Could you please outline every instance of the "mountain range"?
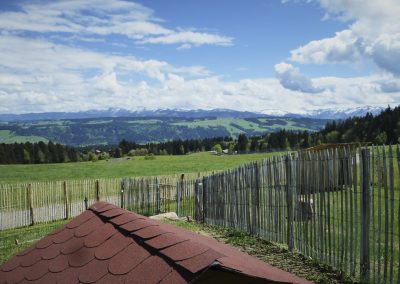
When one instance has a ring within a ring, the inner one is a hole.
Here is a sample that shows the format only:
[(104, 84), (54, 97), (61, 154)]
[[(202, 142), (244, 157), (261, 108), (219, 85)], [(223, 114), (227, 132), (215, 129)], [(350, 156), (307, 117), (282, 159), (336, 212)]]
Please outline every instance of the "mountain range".
[(229, 136), (236, 137), (242, 133), (251, 136), (260, 136), (283, 129), (288, 130), (313, 132), (322, 129), (328, 121), (343, 119), (352, 116), (362, 116), (369, 112), (375, 114), (379, 113), (384, 109), (372, 107), (340, 109), (326, 109), (316, 110), (301, 114), (291, 113), (278, 113), (271, 111), (255, 112), (228, 110), (230, 109), (196, 110), (167, 109), (131, 111), (123, 109), (94, 110), (82, 112), (58, 112), (15, 114), (6, 114), (0, 115), (0, 143), (50, 141), (76, 146), (97, 145), (116, 145), (123, 139), (139, 143), (158, 142), (180, 139), (198, 139)]
[(326, 119), (343, 119), (354, 116), (362, 116), (369, 112), (375, 115), (380, 113), (385, 108), (381, 107), (365, 106), (366, 107), (348, 108), (330, 108), (313, 110), (302, 113), (294, 113), (272, 110), (265, 110), (260, 112), (240, 111), (228, 109), (213, 109), (209, 110), (199, 109), (190, 110), (180, 109), (161, 109), (151, 110), (145, 109), (132, 111), (120, 108), (111, 108), (103, 110), (92, 110), (76, 112), (51, 112), (35, 113), (13, 114), (0, 114), (0, 121), (7, 122), (27, 121), (46, 120), (75, 119), (102, 118), (130, 117), (145, 118), (160, 118), (164, 117), (175, 118), (207, 118), (211, 117), (222, 118), (245, 118), (268, 117), (299, 118)]

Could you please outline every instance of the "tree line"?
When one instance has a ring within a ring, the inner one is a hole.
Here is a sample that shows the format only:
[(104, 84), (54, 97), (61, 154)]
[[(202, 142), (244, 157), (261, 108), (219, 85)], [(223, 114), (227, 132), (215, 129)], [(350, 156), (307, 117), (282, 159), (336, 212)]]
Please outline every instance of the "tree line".
[(2, 143), (0, 145), (0, 164), (29, 164), (52, 163), (75, 162), (84, 160), (81, 152), (76, 148), (64, 145), (58, 143), (54, 143), (51, 141), (47, 143), (41, 141), (37, 143), (30, 143), (32, 142), (8, 144)]
[(293, 150), (302, 149), (322, 144), (329, 143), (370, 142), (376, 144), (394, 144), (399, 142), (400, 134), (400, 106), (393, 108), (389, 107), (376, 116), (368, 113), (363, 117), (353, 117), (340, 121), (334, 121), (327, 123), (323, 129), (317, 132), (299, 131), (288, 131), (283, 129), (273, 133), (268, 133), (263, 136), (248, 137), (244, 134), (240, 134), (237, 139), (230, 137), (222, 137), (198, 139), (177, 140), (155, 143), (140, 144), (123, 139), (115, 146), (104, 145), (75, 148), (51, 142), (26, 143), (0, 144), (0, 164), (23, 163), (53, 163), (87, 161), (94, 161), (98, 159), (107, 159), (111, 157), (117, 158), (125, 156), (168, 155), (184, 155), (190, 153), (206, 151), (224, 152), (228, 154), (256, 152), (268, 152), (280, 150)]
[(375, 116), (369, 113), (362, 117), (351, 117), (341, 121), (336, 121), (328, 122), (324, 128), (317, 132), (301, 131), (290, 131), (283, 129), (272, 133), (268, 133), (263, 136), (258, 136), (248, 137), (244, 134), (240, 134), (236, 140), (231, 137), (222, 137), (201, 139), (183, 140), (179, 140), (157, 143), (139, 144), (122, 139), (117, 148), (112, 151), (112, 157), (116, 152), (118, 156), (127, 155), (142, 155), (150, 153), (157, 155), (163, 154), (174, 155), (182, 155), (193, 152), (217, 150), (216, 152), (236, 153), (263, 152), (270, 152), (280, 150), (297, 150), (328, 143), (345, 143), (370, 142), (377, 145), (399, 143), (400, 133), (400, 106), (393, 108), (388, 107), (379, 114)]

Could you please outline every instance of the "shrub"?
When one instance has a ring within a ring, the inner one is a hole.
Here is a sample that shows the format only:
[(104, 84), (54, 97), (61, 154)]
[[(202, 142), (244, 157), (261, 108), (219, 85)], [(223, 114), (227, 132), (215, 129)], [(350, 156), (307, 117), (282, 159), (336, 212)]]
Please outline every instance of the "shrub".
[(156, 158), (154, 154), (152, 153), (145, 155), (144, 159), (147, 160), (155, 160)]

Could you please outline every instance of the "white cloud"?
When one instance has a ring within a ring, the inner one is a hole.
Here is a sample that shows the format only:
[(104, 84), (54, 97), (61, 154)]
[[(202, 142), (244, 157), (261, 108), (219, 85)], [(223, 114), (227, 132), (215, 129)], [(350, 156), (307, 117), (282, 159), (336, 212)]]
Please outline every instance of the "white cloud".
[(204, 33), (170, 28), (163, 26), (163, 21), (156, 17), (152, 10), (140, 4), (134, 2), (118, 0), (112, 1), (90, 0), (75, 0), (71, 1), (58, 1), (46, 3), (32, 2), (25, 2), (17, 3), (21, 11), (3, 12), (0, 13), (0, 29), (4, 31), (19, 32), (52, 33), (64, 33), (78, 35), (83, 39), (88, 35), (106, 36), (115, 34), (125, 36), (133, 40), (142, 43), (173, 44), (191, 44), (197, 46), (205, 44), (227, 46), (233, 44), (233, 38), (209, 33)]
[(400, 80), (396, 79), (390, 79), (388, 80), (378, 81), (380, 88), (381, 91), (387, 93), (396, 93), (400, 92)]
[(297, 62), (304, 64), (313, 63), (319, 64), (332, 63), (355, 63), (360, 61), (362, 56), (357, 41), (358, 39), (353, 34), (352, 30), (345, 30), (340, 32), (336, 33), (335, 37), (312, 41), (303, 46), (291, 51), (291, 60)]
[(139, 73), (156, 80), (163, 81), (165, 72), (185, 73), (189, 76), (202, 76), (210, 73), (207, 69), (201, 66), (175, 67), (164, 61), (154, 60), (140, 60), (130, 56), (123, 56), (106, 54), (55, 44), (47, 41), (30, 39), (16, 36), (0, 36), (0, 69), (11, 71), (10, 73), (33, 75), (41, 75), (50, 76), (55, 73), (62, 72), (70, 74), (80, 74), (93, 73), (100, 74), (114, 70), (118, 70), (122, 74), (131, 73)]
[(283, 63), (276, 64), (275, 67), (276, 74), (282, 86), (290, 90), (303, 92), (308, 93), (319, 93), (324, 91), (324, 88), (314, 86), (313, 82), (307, 77), (301, 74), (298, 68), (294, 67), (293, 65), (282, 62)]
[(375, 41), (373, 46), (370, 51), (371, 56), (376, 64), (383, 69), (400, 76), (400, 29), (398, 34), (389, 36), (384, 34)]
[[(138, 42), (141, 43), (164, 44), (173, 44), (180, 43), (191, 44), (196, 46), (204, 44), (212, 44), (224, 46), (228, 46), (232, 45), (233, 38), (229, 37), (212, 34), (195, 32), (189, 31), (184, 31), (156, 37), (148, 37)], [(183, 46), (188, 48), (188, 45)]]
[(191, 49), (192, 47), (192, 45), (187, 43), (183, 44), (177, 48), (178, 50)]
[[(335, 85), (335, 89), (326, 89), (323, 93), (305, 97), (303, 93), (284, 88), (276, 78), (243, 79), (237, 82), (227, 81), (212, 75), (201, 66), (175, 67), (163, 61), (141, 61), (136, 59), (96, 53), (33, 40), (22, 40), (17, 37), (0, 38), (0, 83), (1, 112), (58, 111), (75, 111), (91, 109), (101, 109), (107, 107), (122, 107), (130, 109), (147, 108), (202, 108), (206, 109), (217, 108), (229, 108), (241, 110), (260, 111), (267, 109), (281, 109), (292, 112), (299, 112), (304, 110), (336, 106), (355, 106), (367, 104), (380, 105), (394, 104), (400, 100), (400, 92), (393, 90), (389, 94), (381, 90), (382, 82), (390, 82), (393, 78), (378, 77), (354, 78), (336, 78), (332, 77), (309, 80), (302, 75), (291, 64), (278, 64), (276, 68), (278, 73), (289, 77), (299, 89), (315, 93), (323, 86)], [(132, 74), (159, 79), (159, 84), (150, 84), (144, 80), (137, 82), (130, 80), (136, 76)], [(17, 51), (7, 47), (6, 42), (26, 47)], [(204, 74), (204, 77), (194, 77), (186, 75), (189, 70), (194, 74)], [(4, 70), (14, 70), (8, 74)]]
[[(160, 44), (175, 44), (180, 48), (187, 48), (205, 44), (230, 45), (234, 40), (228, 36), (167, 28), (162, 20), (155, 18), (153, 11), (139, 4), (123, 1), (76, 0), (51, 2), (47, 5), (39, 5), (34, 2), (22, 2), (22, 12), (1, 13), (0, 27), (3, 31), (0, 36), (0, 112), (74, 111), (112, 107), (122, 107), (130, 109), (149, 108), (228, 108), (252, 111), (261, 111), (267, 109), (278, 109), (293, 112), (336, 106), (383, 105), (399, 103), (400, 99), (398, 77), (385, 74), (356, 78), (342, 78), (328, 77), (311, 79), (302, 74), (297, 67), (286, 63), (276, 64), (277, 78), (250, 78), (234, 82), (223, 79), (202, 66), (175, 66), (166, 61), (150, 59), (146, 60), (130, 56), (107, 53), (58, 44), (44, 40), (50, 31), (50, 37), (82, 37), (91, 41), (104, 40), (103, 35), (118, 34), (128, 37), (137, 42)], [(383, 69), (397, 72), (398, 40), (393, 32), (369, 39), (370, 44), (365, 47), (365, 41), (359, 42), (360, 37), (354, 25), (350, 29), (337, 34), (334, 40), (326, 39), (319, 42), (296, 54), (296, 60), (303, 63), (346, 62), (346, 58), (356, 59), (360, 56), (369, 56)], [(40, 33), (36, 38), (26, 37), (24, 31)], [(351, 47), (355, 42), (360, 44), (360, 55)], [(83, 14), (82, 6), (92, 11), (91, 16)], [(318, 49), (322, 49), (322, 55), (317, 55)], [(304, 92), (314, 94), (307, 97)], [(385, 58), (382, 54), (391, 55)]]
[(321, 64), (322, 63), (356, 63), (362, 59), (372, 59), (382, 70), (396, 75), (400, 75), (400, 70), (398, 62), (400, 62), (400, 23), (399, 19), (400, 11), (400, 6), (398, 0), (315, 0), (327, 13), (326, 19), (334, 19), (349, 22), (349, 27), (343, 31), (337, 32), (334, 37), (312, 41), (292, 51), (291, 60), (297, 62), (306, 64), (311, 63)]
[[(56, 44), (49, 42), (15, 36), (0, 36), (0, 92), (7, 95), (7, 99), (1, 98), (2, 109), (7, 108), (8, 112), (21, 111), (36, 111), (62, 108), (73, 110), (78, 108), (83, 109), (96, 106), (121, 103), (125, 106), (125, 102), (114, 98), (133, 98), (137, 87), (134, 81), (138, 78), (143, 77), (150, 81), (155, 80), (160, 84), (171, 78), (195, 78), (207, 76), (211, 72), (201, 66), (180, 66), (176, 67), (164, 61), (154, 60), (140, 60), (134, 57), (105, 54)], [(144, 104), (147, 102), (143, 99)]]
[[(87, 78), (81, 74), (73, 75), (67, 70), (62, 70), (45, 78), (39, 77), (21, 85), (17, 82), (26, 80), (25, 75), (12, 75), (6, 88), (1, 84), (0, 89), (1, 112), (59, 111), (75, 111), (93, 109), (102, 109), (110, 107), (123, 107), (129, 109), (139, 109), (145, 107), (149, 109), (166, 108), (201, 108), (205, 109), (220, 108), (228, 108), (251, 111), (260, 111), (268, 109), (278, 109), (293, 112), (301, 112), (307, 110), (320, 108), (361, 106), (366, 104), (386, 106), (388, 104), (395, 104), (400, 101), (400, 91), (385, 93), (380, 89), (382, 82), (388, 82), (393, 79), (377, 76), (353, 78), (344, 78), (328, 77), (313, 79), (313, 84), (320, 86), (335, 85), (335, 89), (326, 89), (323, 93), (306, 96), (301, 92), (291, 90), (283, 87), (277, 78), (260, 78), (244, 79), (236, 82), (223, 80), (216, 76), (191, 79), (172, 71), (163, 72), (164, 80), (158, 84), (152, 85), (145, 81), (133, 82), (126, 80), (118, 69), (109, 72), (105, 71), (94, 76)], [(289, 66), (279, 66), (280, 71), (291, 70)], [(15, 84), (11, 83), (15, 78)]]

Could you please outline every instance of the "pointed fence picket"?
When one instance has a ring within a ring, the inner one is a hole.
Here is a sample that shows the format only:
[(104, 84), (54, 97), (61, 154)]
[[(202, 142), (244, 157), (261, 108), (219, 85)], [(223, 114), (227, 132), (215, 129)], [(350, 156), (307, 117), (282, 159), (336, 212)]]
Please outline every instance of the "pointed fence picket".
[(196, 181), (195, 190), (196, 219), (204, 223), (232, 228), (253, 234), (269, 241), (286, 244), (289, 250), (295, 250), (319, 262), (327, 264), (364, 283), (399, 283), (400, 253), (400, 151), (398, 146), (348, 147), (315, 151), (307, 151), (292, 153), (241, 166), (237, 168), (204, 177)]

